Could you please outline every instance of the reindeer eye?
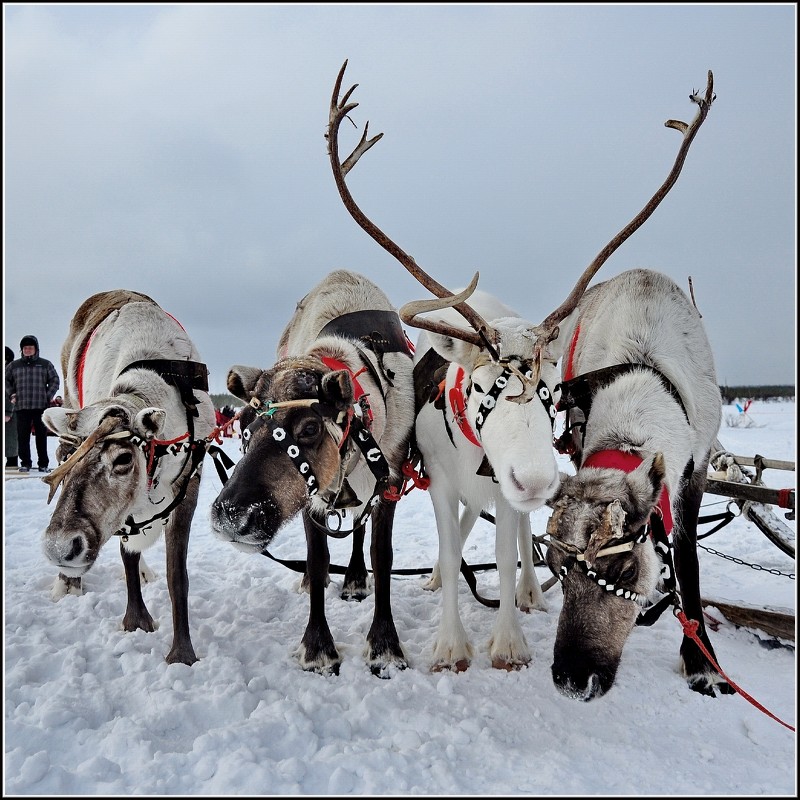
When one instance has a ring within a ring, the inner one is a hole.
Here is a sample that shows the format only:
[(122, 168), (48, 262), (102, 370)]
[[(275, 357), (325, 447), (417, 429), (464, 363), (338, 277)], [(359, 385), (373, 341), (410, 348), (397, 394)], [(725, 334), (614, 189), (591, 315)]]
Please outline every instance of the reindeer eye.
[(632, 583), (636, 579), (637, 573), (637, 569), (635, 564), (629, 564), (623, 569), (622, 569), (617, 580), (624, 583)]
[(123, 471), (133, 463), (133, 456), (131, 452), (127, 451), (122, 451), (113, 460), (112, 466), (115, 471)]
[(473, 381), (472, 386), (476, 391), (482, 394), (485, 394), (485, 391), (481, 385)]
[(298, 439), (307, 441), (315, 439), (319, 434), (321, 430), (321, 422), (317, 419), (308, 419), (303, 424), (297, 435)]

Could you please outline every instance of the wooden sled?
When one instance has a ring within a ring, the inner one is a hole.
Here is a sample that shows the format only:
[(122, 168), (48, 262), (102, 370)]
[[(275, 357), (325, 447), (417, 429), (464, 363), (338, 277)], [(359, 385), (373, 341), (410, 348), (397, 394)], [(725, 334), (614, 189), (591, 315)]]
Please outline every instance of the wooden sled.
[[(794, 462), (767, 459), (760, 455), (749, 457), (734, 455), (725, 450), (717, 439), (710, 463), (710, 470), (705, 492), (730, 497), (744, 516), (749, 519), (782, 551), (794, 559), (796, 550), (795, 534), (768, 506), (773, 505), (789, 509), (784, 518), (795, 520), (795, 489), (773, 489), (766, 486), (761, 478), (764, 469), (774, 469), (795, 472)], [(755, 467), (754, 471), (747, 467)]]

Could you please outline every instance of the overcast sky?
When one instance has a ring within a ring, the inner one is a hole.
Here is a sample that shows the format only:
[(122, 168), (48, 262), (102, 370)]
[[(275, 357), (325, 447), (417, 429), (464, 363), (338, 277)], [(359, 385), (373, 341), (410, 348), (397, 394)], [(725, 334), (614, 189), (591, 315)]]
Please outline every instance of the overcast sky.
[(353, 98), (360, 104), (342, 128), (342, 158), (354, 146), (365, 122), (385, 136), (352, 171), (347, 183), (365, 213), (442, 284), (461, 287), (479, 270), (480, 284), (536, 324), (566, 297), (583, 268), (646, 203), (671, 170), (682, 137), (663, 122), (695, 118), (689, 92), (703, 88), (712, 69), (717, 100), (695, 140), (677, 184), (645, 225), (615, 252), (594, 282), (634, 267), (661, 269), (688, 291), (689, 275), (715, 353), (718, 381), (725, 384), (795, 383), (796, 293), (796, 4), (619, 6), (585, 5), (29, 5), (4, 3), (4, 341), (17, 353), (22, 335), (39, 336), (42, 354), (56, 363), (71, 317), (82, 301), (95, 292), (124, 287), (149, 294), (187, 327), (211, 373), (211, 391), (222, 392), (232, 363), (271, 366), (280, 333), (300, 298), (334, 268), (351, 268), (377, 281), (397, 307), (427, 292), (355, 223), (338, 198), (324, 140), (333, 81), (346, 58), (345, 85), (360, 84)]

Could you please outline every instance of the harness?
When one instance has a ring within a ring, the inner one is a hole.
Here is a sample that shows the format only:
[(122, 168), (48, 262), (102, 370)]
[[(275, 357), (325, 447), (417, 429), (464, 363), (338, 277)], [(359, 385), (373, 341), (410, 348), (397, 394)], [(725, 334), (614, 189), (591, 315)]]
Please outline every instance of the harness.
[[(157, 482), (155, 475), (161, 458), (168, 456), (176, 457), (182, 453), (187, 453), (173, 485), (178, 484), (172, 501), (147, 520), (137, 521), (130, 514), (114, 535), (121, 536), (124, 543), (133, 535), (146, 535), (158, 521), (166, 522), (170, 514), (184, 499), (191, 480), (199, 470), (206, 453), (210, 453), (220, 476), (225, 475), (225, 470), (234, 466), (233, 461), (221, 448), (214, 444), (214, 437), (196, 439), (194, 435), (194, 420), (200, 415), (196, 407), (201, 401), (192, 394), (195, 390), (208, 392), (208, 370), (206, 365), (200, 362), (163, 359), (149, 359), (133, 362), (122, 369), (117, 378), (132, 369), (142, 368), (156, 373), (167, 383), (177, 388), (186, 411), (188, 433), (171, 440), (144, 439), (130, 430), (115, 431), (104, 436), (98, 441), (109, 439), (127, 439), (142, 451), (147, 460), (148, 492)], [(84, 437), (61, 435), (60, 442), (68, 448), (76, 448), (84, 441)], [(83, 350), (78, 377), (78, 389), (82, 407), (82, 369), (91, 336)]]
[[(677, 402), (689, 424), (688, 414), (679, 391), (666, 376), (651, 365), (642, 363), (626, 363), (603, 368), (573, 377), (573, 360), (580, 329), (578, 323), (568, 352), (558, 409), (567, 411), (568, 417), (564, 432), (555, 442), (556, 449), (563, 454), (576, 455), (577, 449), (572, 440), (572, 430), (579, 429), (583, 441), (594, 395), (598, 390), (609, 385), (622, 375), (639, 370), (648, 370), (657, 376), (666, 392)], [(673, 527), (670, 498), (664, 485), (657, 506), (644, 526), (615, 545), (598, 551), (597, 558), (631, 550), (651, 537), (656, 551), (662, 563), (661, 576), (666, 593), (660, 600), (640, 612), (636, 625), (652, 625), (669, 603), (680, 610), (669, 536)], [(553, 537), (554, 531), (550, 532), (550, 544), (569, 554), (556, 577), (562, 582), (569, 571), (577, 565), (588, 578), (615, 595), (639, 603), (638, 593), (630, 587), (616, 585), (609, 581), (595, 568), (587, 563), (583, 551)], [(591, 454), (583, 460), (582, 467), (613, 468), (631, 472), (642, 463), (642, 458), (634, 453), (618, 450), (602, 450)], [(570, 414), (575, 408), (582, 412), (583, 420), (576, 421), (570, 420)]]
[[(660, 514), (654, 513), (643, 527), (621, 540), (616, 544), (598, 551), (595, 559), (623, 552), (628, 552), (651, 537), (656, 551), (662, 562), (661, 577), (665, 593), (658, 601), (645, 608), (641, 609), (635, 622), (636, 626), (650, 626), (659, 618), (668, 605), (672, 604), (677, 614), (681, 610), (672, 556), (672, 549), (665, 526)], [(571, 569), (579, 567), (586, 576), (607, 592), (635, 603), (639, 604), (640, 596), (633, 588), (623, 585), (618, 585), (608, 580), (600, 570), (586, 562), (585, 552), (574, 546), (556, 539), (550, 534), (549, 544), (568, 554), (558, 573), (554, 573), (557, 579), (562, 583)]]
[[(361, 514), (355, 522), (352, 529), (342, 532), (341, 525), (346, 516), (346, 509), (361, 504), (347, 483), (345, 478), (351, 459), (348, 453), (343, 454), (338, 484), (327, 504), (324, 530), (330, 535), (340, 538), (347, 536), (354, 529), (362, 524), (380, 498), (388, 490), (390, 473), (388, 463), (363, 418), (354, 411), (356, 407), (360, 408), (358, 401), (346, 412), (340, 412), (316, 398), (304, 398), (288, 401), (263, 403), (254, 396), (250, 401), (250, 406), (255, 410), (256, 418), (242, 433), (242, 451), (246, 453), (253, 436), (259, 429), (265, 426), (272, 441), (286, 453), (305, 482), (309, 496), (317, 495), (321, 488), (310, 462), (299, 443), (295, 440), (288, 428), (273, 419), (273, 414), (281, 408), (306, 407), (317, 414), (339, 449), (353, 445), (358, 448), (375, 479), (375, 487)], [(340, 436), (335, 436), (328, 421), (335, 419), (334, 425)], [(317, 521), (309, 515), (313, 522), (321, 527)]]
[[(414, 375), (417, 414), (425, 401), (442, 411), (444, 425), (452, 444), (456, 446), (455, 440), (447, 415), (447, 405), (449, 405), (453, 420), (465, 438), (476, 447), (481, 448), (481, 432), (491, 411), (495, 408), (500, 395), (507, 386), (511, 376), (518, 372), (528, 379), (532, 377), (531, 362), (517, 357), (510, 357), (499, 360), (502, 370), (482, 399), (476, 417), (474, 431), (466, 415), (466, 407), (472, 388), (471, 382), (464, 388), (465, 370), (458, 364), (452, 374), (452, 384), (448, 387), (451, 372), (449, 363), (431, 347), (415, 366)], [(541, 378), (536, 386), (536, 393), (550, 416), (551, 427), (554, 427), (558, 409), (553, 401), (551, 391)], [(475, 474), (494, 478), (492, 468), (485, 455)], [(446, 394), (447, 404), (442, 400)]]
[[(688, 423), (690, 422), (685, 405), (679, 392), (672, 382), (659, 370), (647, 363), (624, 363), (602, 368), (574, 377), (574, 355), (581, 328), (579, 321), (572, 337), (568, 351), (562, 381), (559, 385), (561, 389), (561, 396), (556, 410), (568, 412), (564, 431), (554, 444), (558, 452), (572, 456), (576, 454), (576, 448), (572, 440), (572, 434), (575, 429), (579, 430), (583, 439), (594, 395), (598, 390), (609, 385), (622, 375), (636, 371), (647, 370), (657, 376), (666, 392), (678, 403)], [(583, 420), (573, 420), (572, 409), (578, 409), (583, 414)]]
[[(329, 356), (321, 357), (322, 362), (332, 370), (348, 370), (354, 387), (354, 405), (346, 411), (339, 411), (316, 397), (265, 403), (254, 397), (249, 401), (257, 417), (242, 433), (242, 449), (244, 454), (255, 432), (265, 426), (272, 441), (286, 453), (305, 482), (309, 496), (319, 495), (321, 488), (309, 460), (286, 426), (277, 422), (272, 416), (281, 408), (307, 407), (318, 416), (342, 453), (338, 478), (320, 497), (326, 501), (324, 525), (309, 514), (311, 522), (332, 537), (343, 538), (363, 524), (381, 498), (395, 502), (403, 496), (396, 487), (390, 485), (390, 467), (371, 431), (373, 415), (367, 395), (357, 378), (365, 371), (371, 375), (385, 402), (384, 382), (393, 388), (395, 373), (384, 365), (384, 354), (397, 351), (411, 358), (412, 348), (395, 311), (363, 310), (342, 315), (328, 322), (320, 332), (320, 336), (343, 336), (353, 341), (362, 364), (361, 368), (355, 372), (345, 363)], [(364, 503), (356, 495), (345, 478), (355, 466), (360, 454), (375, 480), (371, 497)], [(350, 509), (365, 506), (348, 530), (341, 529)], [(376, 354), (377, 368), (364, 351), (365, 347)]]

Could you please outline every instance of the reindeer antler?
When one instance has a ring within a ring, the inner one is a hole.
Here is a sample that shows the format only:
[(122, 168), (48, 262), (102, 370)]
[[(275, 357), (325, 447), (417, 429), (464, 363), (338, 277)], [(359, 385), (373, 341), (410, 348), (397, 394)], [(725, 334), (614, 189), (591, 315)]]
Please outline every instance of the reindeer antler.
[[(444, 304), (425, 308), (429, 310), (454, 307), (474, 329), (475, 333), (442, 322), (416, 318), (417, 311), (411, 314), (407, 324), (446, 335), (483, 347), (488, 347), (492, 352), (499, 336), (478, 313), (464, 302), (472, 292), (455, 295), (421, 269), (414, 259), (403, 250), (369, 219), (364, 214), (355, 202), (345, 182), (345, 177), (363, 154), (382, 138), (383, 132), (368, 139), (368, 121), (365, 125), (361, 139), (348, 158), (342, 164), (338, 154), (338, 133), (341, 122), (359, 103), (347, 102), (359, 84), (355, 84), (339, 99), (343, 77), (348, 63), (346, 59), (339, 72), (332, 95), (327, 133), (328, 151), (335, 181), (344, 205), (355, 220), (376, 242), (399, 261), (407, 270), (414, 277), (435, 296), (444, 300)], [(473, 292), (477, 281), (477, 273), (471, 284)]]
[(574, 310), (594, 275), (617, 248), (648, 219), (676, 182), (684, 163), (690, 146), (697, 132), (707, 116), (716, 96), (713, 91), (713, 74), (709, 69), (705, 94), (703, 97), (695, 89), (688, 98), (699, 106), (697, 114), (691, 125), (675, 120), (667, 120), (664, 126), (683, 132), (683, 140), (672, 169), (665, 181), (637, 216), (605, 246), (586, 269), (565, 301), (540, 324), (532, 330), (538, 338), (534, 348), (534, 362), (539, 363), (546, 347), (558, 334), (558, 324)]
[[(46, 504), (50, 503), (57, 489), (64, 481), (71, 470), (94, 446), (98, 441), (109, 436), (119, 420), (113, 417), (106, 417), (101, 422), (97, 429), (87, 437), (77, 449), (48, 475), (41, 479), (51, 487)], [(126, 436), (131, 434), (125, 431)]]

